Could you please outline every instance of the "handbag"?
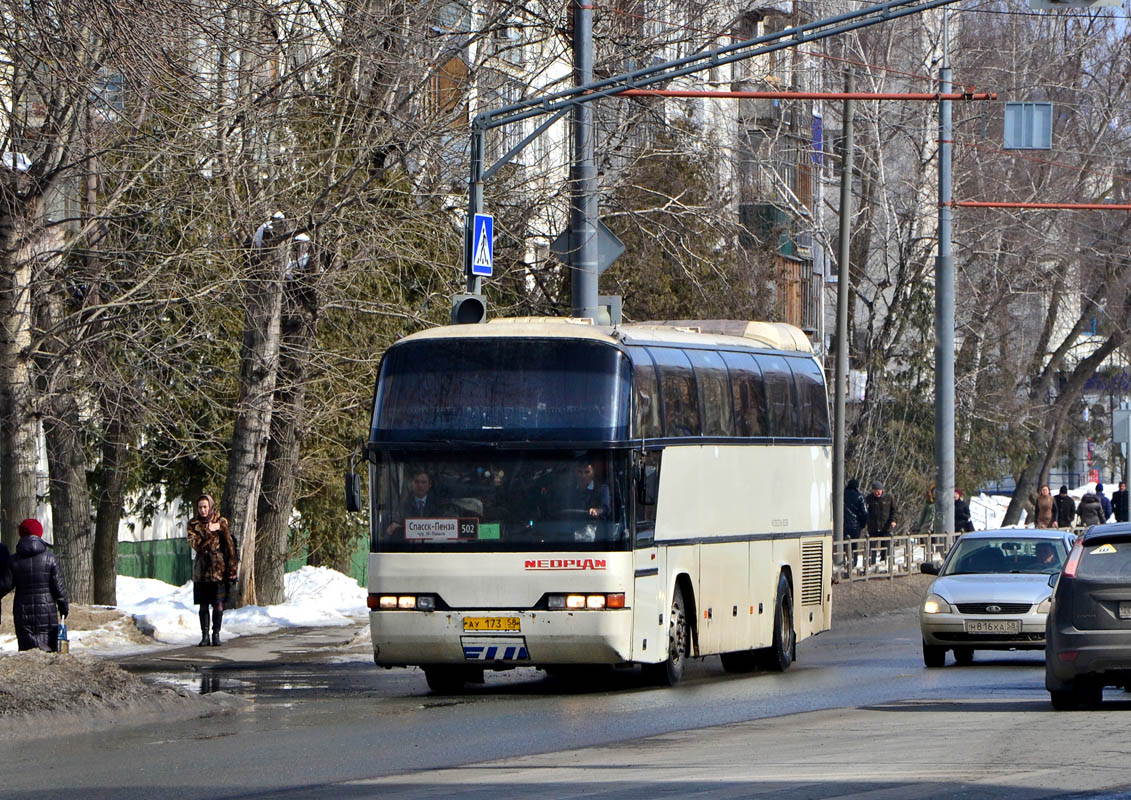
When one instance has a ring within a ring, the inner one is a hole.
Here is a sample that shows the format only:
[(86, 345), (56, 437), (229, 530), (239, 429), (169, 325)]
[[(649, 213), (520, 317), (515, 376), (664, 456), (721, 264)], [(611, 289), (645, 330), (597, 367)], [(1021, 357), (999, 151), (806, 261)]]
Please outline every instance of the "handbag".
[(65, 621), (65, 617), (59, 621), (57, 632), (57, 641), (56, 652), (63, 654), (69, 653), (69, 643), (67, 627)]

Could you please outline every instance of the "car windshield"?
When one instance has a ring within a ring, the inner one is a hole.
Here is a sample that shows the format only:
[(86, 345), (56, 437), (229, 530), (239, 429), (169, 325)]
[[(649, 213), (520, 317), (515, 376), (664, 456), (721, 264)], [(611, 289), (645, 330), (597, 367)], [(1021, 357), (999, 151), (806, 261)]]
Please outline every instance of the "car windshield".
[(571, 450), (502, 452), (492, 449), (454, 454), (431, 452), (385, 452), (378, 461), (377, 535), (371, 546), (374, 551), (428, 552), (447, 551), (493, 551), (617, 550), (629, 547), (626, 522), (629, 461), (627, 451)]
[(956, 543), (941, 574), (948, 575), (986, 573), (1033, 573), (1054, 574), (1061, 570), (1067, 555), (1066, 548), (1060, 540), (1025, 537), (1002, 537), (998, 538), (963, 538)]

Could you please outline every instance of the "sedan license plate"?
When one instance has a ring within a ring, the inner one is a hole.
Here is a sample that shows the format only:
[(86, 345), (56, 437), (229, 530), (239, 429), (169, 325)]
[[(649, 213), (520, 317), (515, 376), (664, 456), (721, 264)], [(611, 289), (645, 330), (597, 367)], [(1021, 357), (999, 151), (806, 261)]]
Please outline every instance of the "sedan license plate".
[(463, 621), (463, 630), (468, 631), (520, 631), (520, 618), (514, 617), (465, 617)]
[(1120, 601), (1118, 611), (1118, 617), (1121, 619), (1131, 619), (1131, 601)]
[(1020, 634), (1020, 620), (965, 620), (965, 632), (977, 634)]

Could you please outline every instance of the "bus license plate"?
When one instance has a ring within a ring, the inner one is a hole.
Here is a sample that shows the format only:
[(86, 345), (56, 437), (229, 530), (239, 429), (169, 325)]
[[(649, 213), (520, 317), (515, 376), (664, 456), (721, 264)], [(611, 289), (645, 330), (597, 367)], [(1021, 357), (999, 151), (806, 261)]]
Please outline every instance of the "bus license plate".
[(968, 633), (985, 634), (1016, 634), (1020, 633), (1020, 620), (965, 620), (965, 630)]
[(466, 631), (520, 631), (520, 618), (514, 617), (493, 617), (489, 618), (479, 617), (466, 617), (463, 621), (463, 629)]

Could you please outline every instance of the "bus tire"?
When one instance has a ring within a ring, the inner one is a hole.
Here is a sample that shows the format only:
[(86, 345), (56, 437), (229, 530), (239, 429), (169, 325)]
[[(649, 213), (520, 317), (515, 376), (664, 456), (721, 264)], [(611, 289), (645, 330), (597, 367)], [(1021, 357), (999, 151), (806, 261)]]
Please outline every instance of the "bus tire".
[(432, 692), (438, 694), (459, 694), (463, 692), (468, 682), (483, 682), (482, 671), (458, 665), (437, 665), (423, 668), (427, 684)]
[(772, 646), (760, 651), (762, 664), (769, 670), (783, 672), (789, 668), (795, 659), (796, 635), (793, 619), (793, 604), (792, 593), (787, 576), (783, 572), (779, 577), (775, 610)]
[(643, 666), (644, 675), (653, 683), (660, 686), (674, 686), (680, 682), (689, 652), (690, 630), (686, 615), (682, 590), (677, 586), (674, 593), (669, 621), (668, 640), (668, 658), (659, 664), (647, 664)]

